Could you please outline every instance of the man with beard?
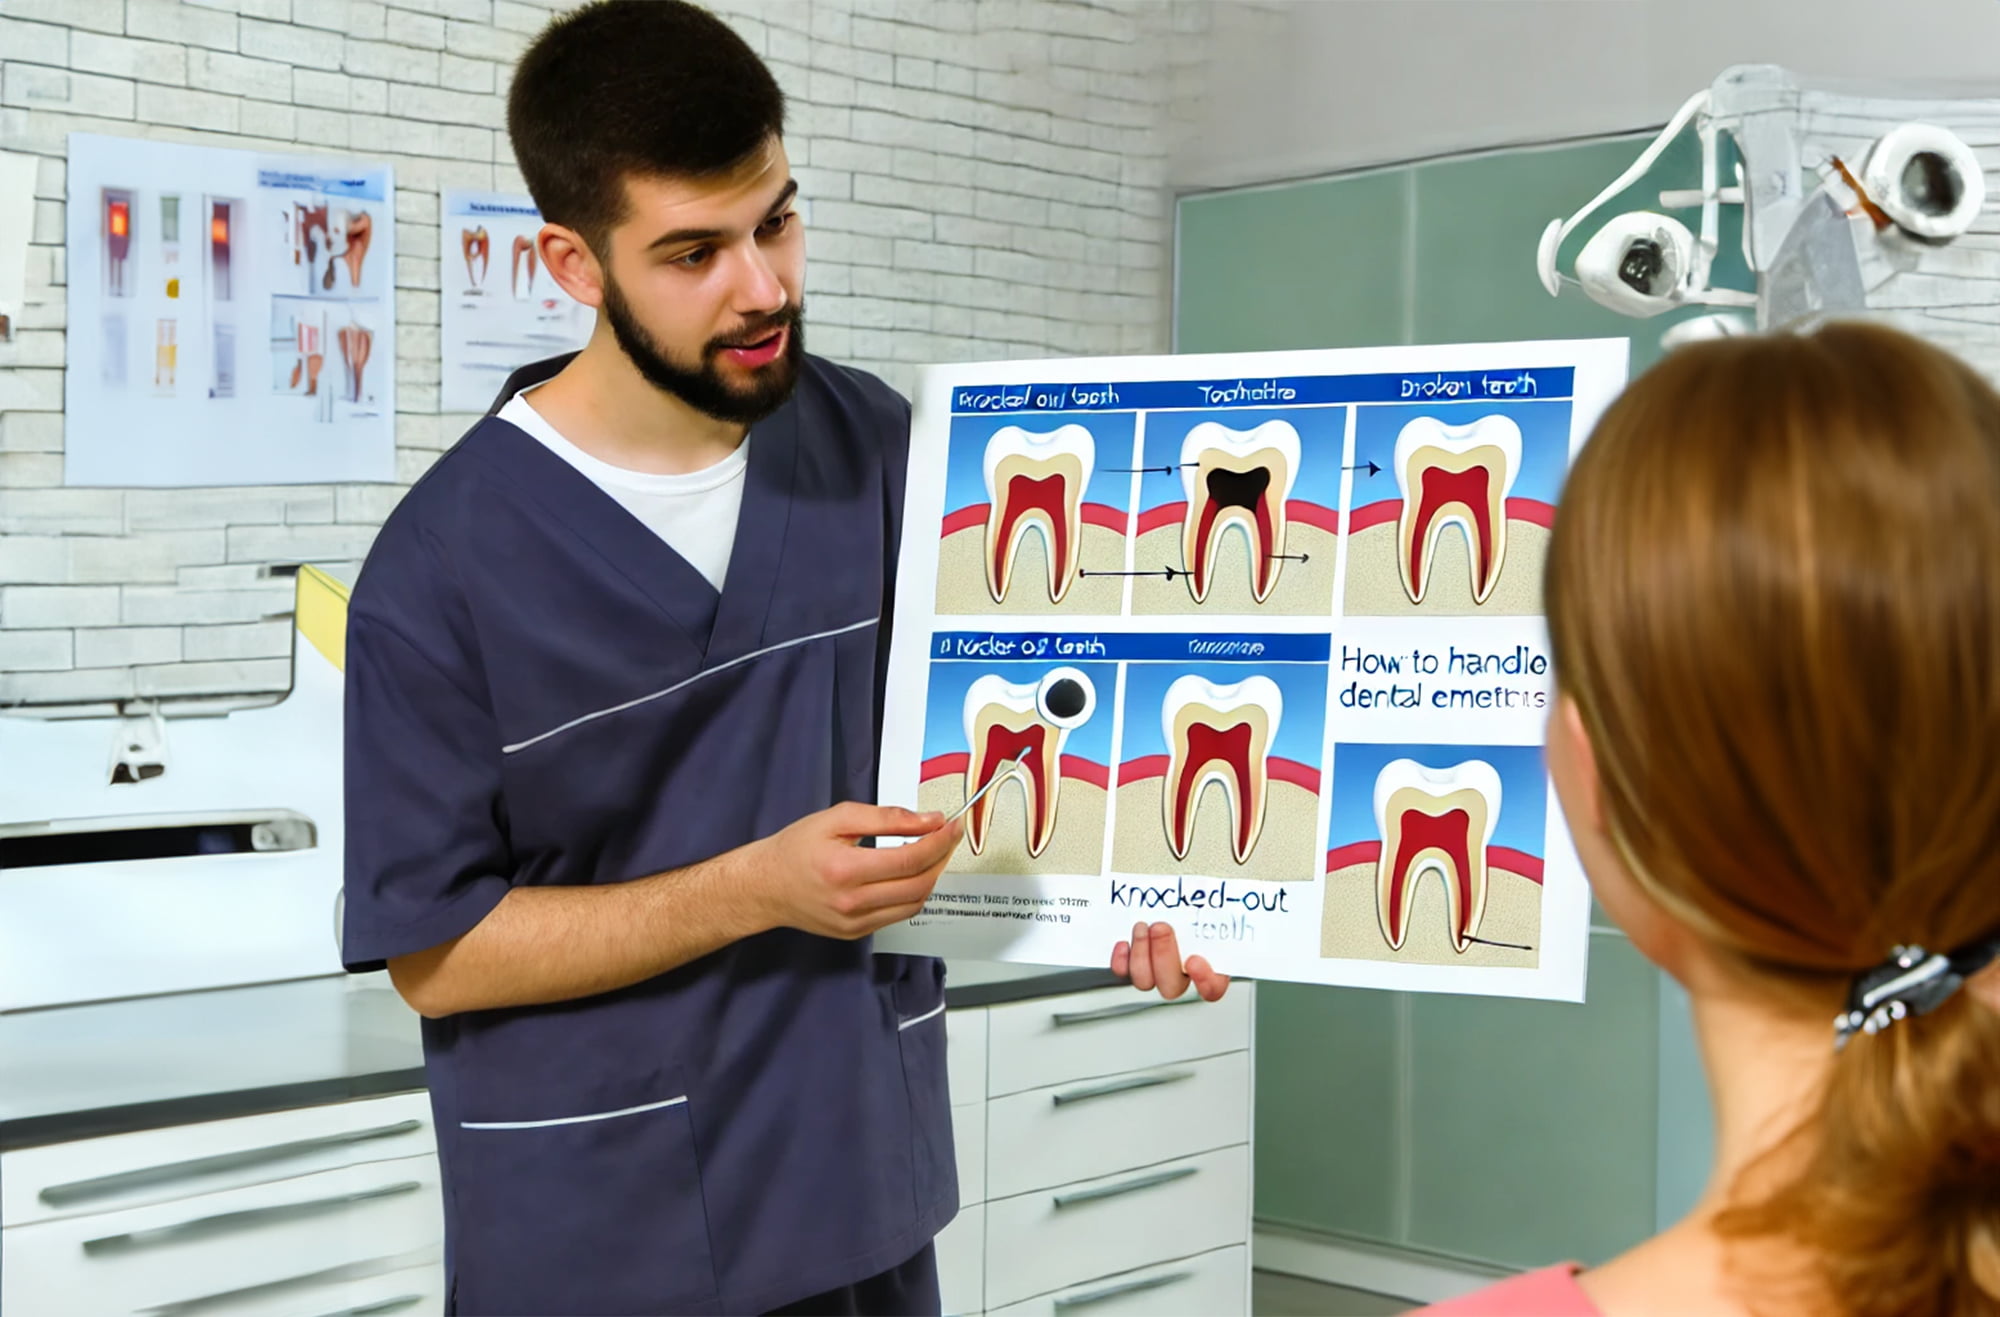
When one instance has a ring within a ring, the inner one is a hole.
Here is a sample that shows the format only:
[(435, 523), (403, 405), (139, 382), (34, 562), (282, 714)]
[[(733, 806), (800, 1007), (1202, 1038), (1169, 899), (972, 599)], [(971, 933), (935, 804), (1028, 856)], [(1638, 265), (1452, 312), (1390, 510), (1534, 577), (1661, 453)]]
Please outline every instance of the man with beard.
[[(782, 134), (784, 100), (766, 68), (727, 26), (681, 0), (610, 0), (557, 19), (523, 56), (510, 92), (507, 126), (544, 220), (537, 247), (550, 276), (602, 314), (582, 351), (517, 372), (494, 408), (402, 501), (379, 535), (349, 605), (344, 961), (354, 971), (382, 968), (421, 1016), (444, 1185), (451, 1310), (460, 1313), (937, 1313), (933, 1240), (958, 1203), (944, 1063), (943, 966), (934, 959), (873, 954), (869, 935), (918, 911), (957, 844), (959, 825), (873, 801), (910, 408), (878, 379), (807, 355), (802, 342), (803, 241)], [(1112, 967), (1142, 989), (1218, 997), (1227, 983), (1157, 926), (1112, 949)]]

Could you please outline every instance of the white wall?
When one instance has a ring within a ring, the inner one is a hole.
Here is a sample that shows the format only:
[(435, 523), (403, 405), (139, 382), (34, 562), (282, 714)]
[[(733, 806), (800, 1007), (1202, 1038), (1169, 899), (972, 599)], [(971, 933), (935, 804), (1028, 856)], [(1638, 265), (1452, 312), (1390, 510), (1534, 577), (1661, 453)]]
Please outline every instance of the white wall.
[[(268, 564), (309, 561), (352, 570), (402, 486), (136, 491), (62, 488), (65, 135), (78, 130), (220, 145), (385, 155), (396, 167), (398, 245), (398, 478), (407, 485), (459, 436), (472, 418), (439, 414), (438, 191), (445, 186), (520, 190), (504, 131), (503, 100), (512, 61), (558, 0), (0, 0), (0, 147), (41, 156), (27, 308), (14, 342), (0, 345), (0, 705), (101, 702), (131, 696), (208, 697), (283, 690), (288, 681), (288, 582), (259, 575)], [(770, 61), (795, 108), (790, 143), (807, 201), (812, 350), (876, 370), (906, 388), (919, 361), (1164, 350), (1168, 340), (1170, 217), (1163, 123), (1188, 72), (1169, 47), (1172, 29), (1200, 30), (1208, 7), (1183, 0), (724, 0), (716, 5)]]
[(1972, 81), (1989, 94), (2000, 94), (2000, 0), (1314, 0), (1219, 8), (1211, 93), (1175, 149), (1170, 181), (1187, 190), (1283, 180), (1452, 152), (1659, 126), (1685, 99), (1733, 63), (1777, 63), (1807, 78)]

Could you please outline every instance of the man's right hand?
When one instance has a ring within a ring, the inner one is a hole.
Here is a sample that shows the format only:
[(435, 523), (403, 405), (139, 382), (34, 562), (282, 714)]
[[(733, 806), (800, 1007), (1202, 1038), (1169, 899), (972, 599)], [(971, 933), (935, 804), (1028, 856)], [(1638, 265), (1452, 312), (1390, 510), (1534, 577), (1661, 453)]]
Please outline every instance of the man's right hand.
[[(425, 951), (390, 959), (390, 977), (407, 1002), (426, 1016), (572, 1000), (625, 987), (680, 967), (748, 936), (782, 926), (851, 941), (919, 913), (963, 833), (958, 820), (943, 826), (941, 815), (849, 803), (806, 817), (778, 833), (686, 867), (620, 883), (516, 886), (467, 934)], [(868, 836), (916, 838), (907, 845), (867, 849), (856, 843)]]
[[(761, 912), (773, 927), (789, 927), (824, 936), (855, 940), (920, 912), (962, 837), (963, 821), (943, 822), (944, 815), (848, 802), (808, 816), (757, 844), (762, 895)], [(907, 837), (917, 839), (899, 846), (868, 848), (857, 844), (863, 837)]]

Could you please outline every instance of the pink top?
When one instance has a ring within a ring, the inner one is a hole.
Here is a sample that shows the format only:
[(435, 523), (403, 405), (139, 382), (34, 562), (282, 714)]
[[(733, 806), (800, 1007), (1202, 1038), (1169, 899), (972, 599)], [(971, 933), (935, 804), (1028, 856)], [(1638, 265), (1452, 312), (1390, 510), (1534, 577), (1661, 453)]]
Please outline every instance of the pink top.
[(1421, 1309), (1422, 1317), (1604, 1317), (1573, 1279), (1582, 1267), (1573, 1263), (1565, 1263), (1526, 1273), (1466, 1295)]

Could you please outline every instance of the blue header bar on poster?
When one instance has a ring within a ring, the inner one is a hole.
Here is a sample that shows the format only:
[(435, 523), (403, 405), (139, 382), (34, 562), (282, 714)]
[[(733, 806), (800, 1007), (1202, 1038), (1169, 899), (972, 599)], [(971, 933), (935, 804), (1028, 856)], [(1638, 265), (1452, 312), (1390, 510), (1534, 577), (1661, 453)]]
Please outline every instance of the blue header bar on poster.
[(316, 192), (349, 199), (381, 201), (385, 199), (384, 177), (379, 174), (367, 175), (340, 175), (274, 168), (260, 168), (258, 172), (258, 187), (271, 189)]
[(1072, 661), (1265, 662), (1327, 663), (1330, 659), (1331, 637), (1325, 634), (1171, 634), (1114, 632), (1010, 633), (986, 631), (934, 632), (930, 656), (935, 660), (998, 661)]
[(531, 200), (515, 202), (481, 198), (467, 200), (453, 209), (453, 214), (508, 216), (540, 220), (540, 210)]
[(1390, 373), (1286, 378), (970, 385), (953, 389), (952, 413), (964, 415), (1051, 412), (1250, 408), (1353, 403), (1425, 403), (1459, 401), (1518, 401), (1568, 398), (1573, 393), (1573, 367), (1448, 372)]

